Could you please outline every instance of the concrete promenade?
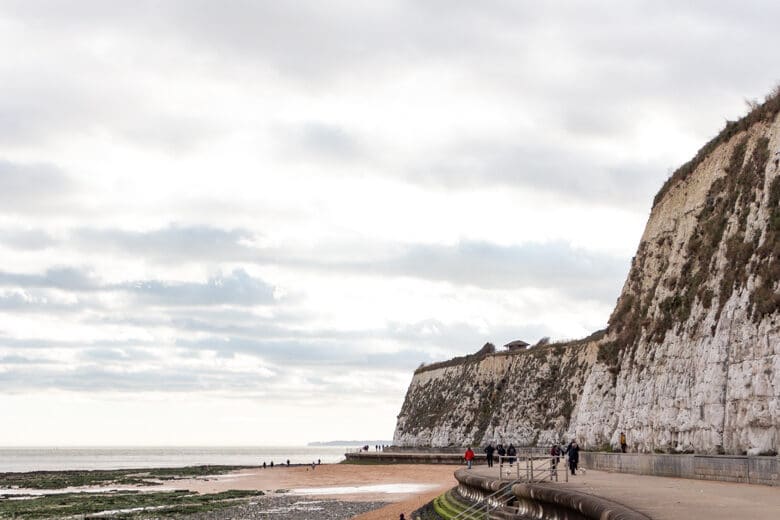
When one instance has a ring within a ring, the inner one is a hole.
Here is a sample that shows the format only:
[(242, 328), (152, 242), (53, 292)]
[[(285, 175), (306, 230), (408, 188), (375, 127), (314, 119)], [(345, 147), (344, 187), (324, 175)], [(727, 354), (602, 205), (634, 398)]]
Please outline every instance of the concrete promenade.
[[(780, 491), (779, 487), (724, 482), (649, 476), (589, 470), (584, 474), (569, 476), (569, 483), (564, 482), (562, 476), (558, 485), (576, 491), (602, 497), (644, 514), (655, 520), (699, 519), (722, 520), (748, 519), (755, 520), (777, 520), (780, 516)], [(481, 475), (498, 478), (498, 469), (480, 465), (471, 469)]]

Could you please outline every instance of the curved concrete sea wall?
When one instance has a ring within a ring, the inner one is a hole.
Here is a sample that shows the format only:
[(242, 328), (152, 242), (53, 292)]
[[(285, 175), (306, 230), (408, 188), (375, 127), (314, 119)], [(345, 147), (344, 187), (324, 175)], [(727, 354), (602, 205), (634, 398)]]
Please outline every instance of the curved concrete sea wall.
[(764, 455), (777, 454), (780, 447), (780, 178), (780, 92), (742, 120), (728, 123), (725, 129), (673, 175), (658, 194), (627, 279), (605, 331), (586, 340), (510, 353), (480, 354), (417, 369), (398, 418), (393, 443), (404, 446), (484, 445), (488, 441), (542, 446), (574, 436), (589, 450), (618, 445), (619, 431), (626, 431), (630, 451), (653, 451)]
[(531, 518), (542, 518), (550, 520), (650, 520), (647, 516), (605, 499), (555, 485), (527, 483), (515, 484), (505, 494), (499, 491), (507, 487), (508, 483), (494, 478), (478, 475), (467, 470), (457, 470), (454, 475), (459, 484), (457, 488), (458, 495), (481, 509), (484, 504), (484, 511), (491, 519), (520, 520)]

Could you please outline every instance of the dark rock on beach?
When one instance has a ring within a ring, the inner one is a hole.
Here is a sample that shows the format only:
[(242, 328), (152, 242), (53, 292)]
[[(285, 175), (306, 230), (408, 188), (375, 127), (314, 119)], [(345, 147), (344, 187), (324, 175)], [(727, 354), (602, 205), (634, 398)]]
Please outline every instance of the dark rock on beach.
[(181, 517), (190, 520), (266, 519), (279, 520), (309, 520), (315, 518), (319, 520), (346, 520), (363, 513), (386, 506), (386, 502), (352, 502), (297, 496), (286, 496), (272, 495), (258, 498), (238, 506), (216, 510), (211, 512), (188, 515)]

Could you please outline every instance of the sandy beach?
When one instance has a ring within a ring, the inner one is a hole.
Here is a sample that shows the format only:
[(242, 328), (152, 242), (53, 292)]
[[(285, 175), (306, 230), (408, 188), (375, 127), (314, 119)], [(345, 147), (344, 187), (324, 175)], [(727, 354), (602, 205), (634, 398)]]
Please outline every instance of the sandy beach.
[[(355, 517), (362, 520), (397, 518), (401, 511), (407, 515), (447, 489), (456, 485), (453, 474), (457, 467), (452, 465), (370, 465), (330, 464), (317, 466), (313, 471), (309, 466), (297, 467), (280, 467), (240, 471), (216, 477), (177, 480), (174, 486), (204, 493), (213, 493), (232, 489), (269, 491), (305, 489), (308, 496), (328, 498), (349, 501), (372, 501), (391, 502), (386, 507)], [(415, 484), (427, 487), (410, 491), (402, 489), (402, 484)], [(313, 488), (321, 488), (323, 493), (318, 493)], [(353, 487), (357, 490), (345, 489)]]

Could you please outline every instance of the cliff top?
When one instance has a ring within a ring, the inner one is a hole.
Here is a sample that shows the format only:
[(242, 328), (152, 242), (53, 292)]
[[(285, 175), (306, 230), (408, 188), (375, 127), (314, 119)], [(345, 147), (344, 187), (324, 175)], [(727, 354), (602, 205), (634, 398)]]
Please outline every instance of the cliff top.
[(449, 360), (422, 365), (415, 370), (413, 374), (418, 374), (429, 371), (463, 364), (471, 362), (478, 362), (490, 356), (509, 356), (534, 354), (540, 351), (555, 348), (562, 348), (580, 345), (602, 339), (606, 332), (606, 328), (595, 332), (584, 338), (575, 340), (560, 341), (553, 343), (542, 343), (523, 349), (518, 348), (496, 352), (497, 351), (484, 348), (491, 343), (489, 343), (473, 354), (455, 357)]
[(692, 159), (681, 166), (670, 176), (655, 196), (653, 202), (653, 208), (661, 201), (666, 193), (673, 187), (690, 176), (704, 159), (710, 155), (718, 146), (729, 141), (734, 136), (760, 122), (771, 122), (780, 110), (780, 84), (773, 89), (773, 91), (766, 97), (764, 102), (753, 107), (749, 113), (737, 121), (727, 121), (723, 130), (700, 149)]

